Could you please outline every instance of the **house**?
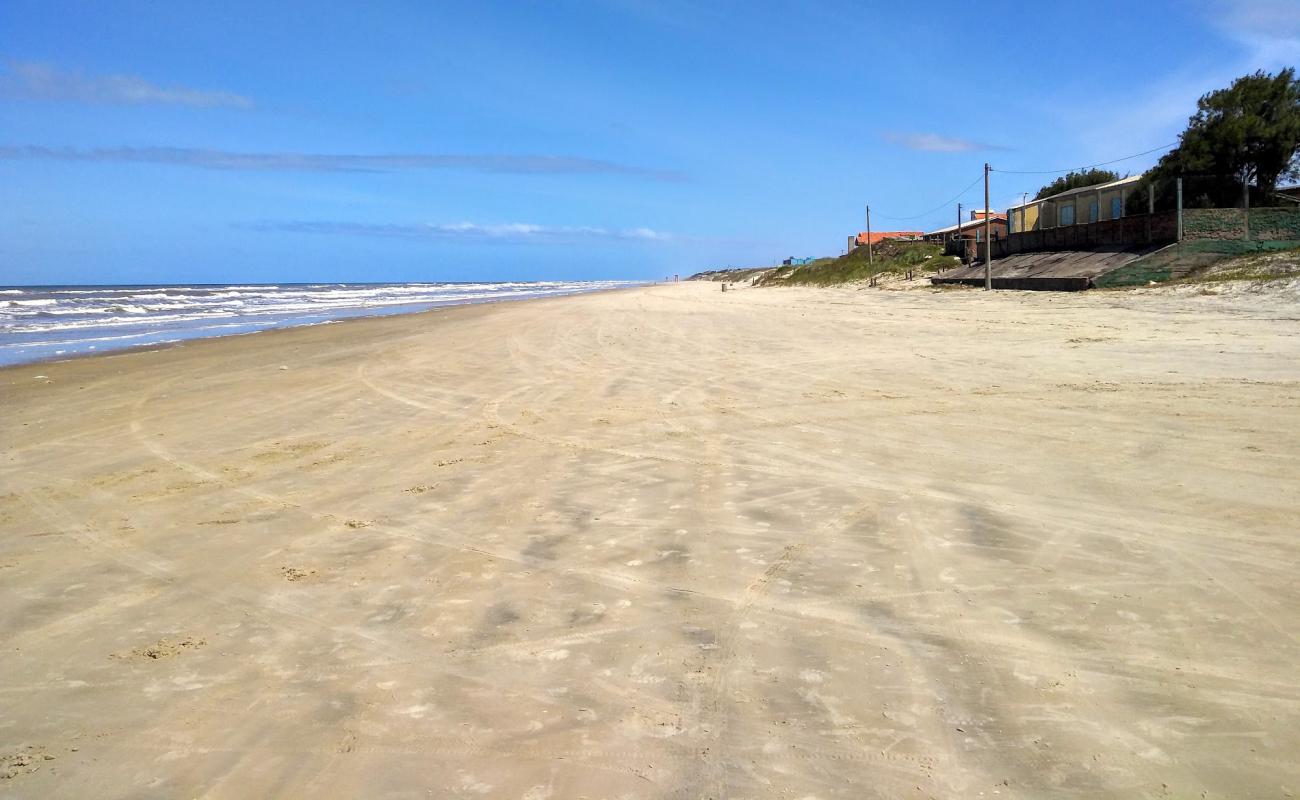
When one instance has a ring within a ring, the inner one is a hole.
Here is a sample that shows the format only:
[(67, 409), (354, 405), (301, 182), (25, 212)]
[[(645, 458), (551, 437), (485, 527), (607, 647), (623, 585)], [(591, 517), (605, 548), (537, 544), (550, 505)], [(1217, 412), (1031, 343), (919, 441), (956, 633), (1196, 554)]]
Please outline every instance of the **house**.
[(852, 247), (865, 246), (869, 242), (874, 245), (886, 239), (918, 240), (924, 235), (922, 231), (874, 231), (869, 234), (865, 232), (859, 232), (856, 237), (852, 237)]
[(977, 241), (983, 241), (986, 219), (993, 238), (998, 239), (1005, 237), (1008, 231), (1006, 215), (980, 210), (972, 210), (970, 219), (956, 224), (924, 233), (923, 238), (930, 242), (941, 242), (957, 239), (971, 239)]
[(1138, 175), (1107, 183), (1069, 190), (1046, 198), (1030, 201), (1011, 207), (1006, 214), (1009, 232), (1013, 233), (1117, 219), (1125, 215), (1125, 205), (1129, 194), (1142, 176)]

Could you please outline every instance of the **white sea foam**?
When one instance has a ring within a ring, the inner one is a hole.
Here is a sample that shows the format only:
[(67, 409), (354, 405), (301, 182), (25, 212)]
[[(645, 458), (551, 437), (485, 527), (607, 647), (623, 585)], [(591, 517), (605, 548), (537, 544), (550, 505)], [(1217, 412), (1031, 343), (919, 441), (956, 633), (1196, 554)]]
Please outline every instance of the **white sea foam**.
[(54, 305), (59, 301), (49, 298), (41, 298), (43, 299), (21, 300), (14, 300), (6, 301), (7, 306), (23, 308), (32, 307), (36, 307)]
[(587, 291), (625, 285), (618, 282), (578, 282), (548, 281), (534, 283), (512, 282), (477, 283), (236, 285), (207, 285), (115, 287), (36, 287), (0, 289), (0, 294), (21, 299), (0, 299), (0, 364), (51, 356), (58, 348), (73, 353), (209, 336), (253, 332), (273, 327), (329, 323), (345, 317), (395, 313), (443, 305), (495, 301)]

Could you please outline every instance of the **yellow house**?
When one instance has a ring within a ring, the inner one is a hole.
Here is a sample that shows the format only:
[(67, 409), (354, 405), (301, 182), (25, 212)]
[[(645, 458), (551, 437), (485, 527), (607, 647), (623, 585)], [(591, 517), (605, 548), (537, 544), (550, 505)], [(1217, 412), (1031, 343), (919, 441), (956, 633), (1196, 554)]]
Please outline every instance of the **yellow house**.
[(1108, 183), (1074, 189), (1044, 198), (1008, 208), (1009, 233), (1013, 233), (1117, 219), (1125, 215), (1125, 204), (1129, 193), (1142, 176), (1138, 175)]
[(1014, 233), (1039, 229), (1040, 208), (1042, 201), (1035, 201), (1010, 208), (1007, 213), (1009, 232)]

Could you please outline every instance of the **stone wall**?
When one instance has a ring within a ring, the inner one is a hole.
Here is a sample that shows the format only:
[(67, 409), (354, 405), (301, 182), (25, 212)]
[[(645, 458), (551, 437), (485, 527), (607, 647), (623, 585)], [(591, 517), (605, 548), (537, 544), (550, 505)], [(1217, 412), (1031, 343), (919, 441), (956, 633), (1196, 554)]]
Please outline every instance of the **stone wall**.
[[(1246, 238), (1245, 210), (1235, 208), (1231, 209), (1184, 209), (1184, 240), (1234, 240)], [(1268, 208), (1251, 209), (1249, 216), (1249, 239), (1256, 241), (1283, 241), (1300, 239), (1300, 208)]]
[(1242, 209), (1184, 209), (1184, 240), (1192, 241), (1207, 240), (1236, 240), (1244, 238), (1245, 231), (1244, 222), (1244, 214)]
[(1251, 240), (1273, 241), (1300, 240), (1300, 207), (1288, 208), (1263, 208), (1252, 210), (1250, 215)]

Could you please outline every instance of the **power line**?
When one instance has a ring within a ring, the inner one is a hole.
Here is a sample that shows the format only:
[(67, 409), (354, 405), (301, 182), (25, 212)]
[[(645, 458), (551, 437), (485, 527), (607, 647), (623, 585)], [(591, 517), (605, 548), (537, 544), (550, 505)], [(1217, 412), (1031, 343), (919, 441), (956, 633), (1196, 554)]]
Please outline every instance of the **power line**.
[(993, 171), (1008, 174), (1062, 174), (1070, 172), (1082, 171), (1121, 162), (1159, 151), (1168, 149), (1178, 145), (1175, 142), (1135, 154), (1112, 160), (1080, 167), (1052, 170), (1008, 170), (993, 168)]
[(895, 217), (877, 214), (878, 218), (894, 221), (906, 221), (913, 220), (928, 216), (937, 212), (945, 208), (960, 199), (964, 197), (967, 192), (984, 178), (982, 173), (956, 195), (949, 200), (923, 213), (911, 216), (901, 217)]
[[(1085, 166), (1051, 170), (1005, 170), (990, 167), (990, 171), (1006, 174), (1063, 174), (1071, 172), (1086, 170), (1117, 163), (1171, 148), (1176, 146), (1176, 142), (1157, 147), (1149, 150), (1115, 159)], [(877, 214), (877, 218), (892, 221), (909, 221), (929, 216), (942, 210), (964, 197), (985, 176), (981, 174), (949, 200), (917, 215), (899, 217)]]

